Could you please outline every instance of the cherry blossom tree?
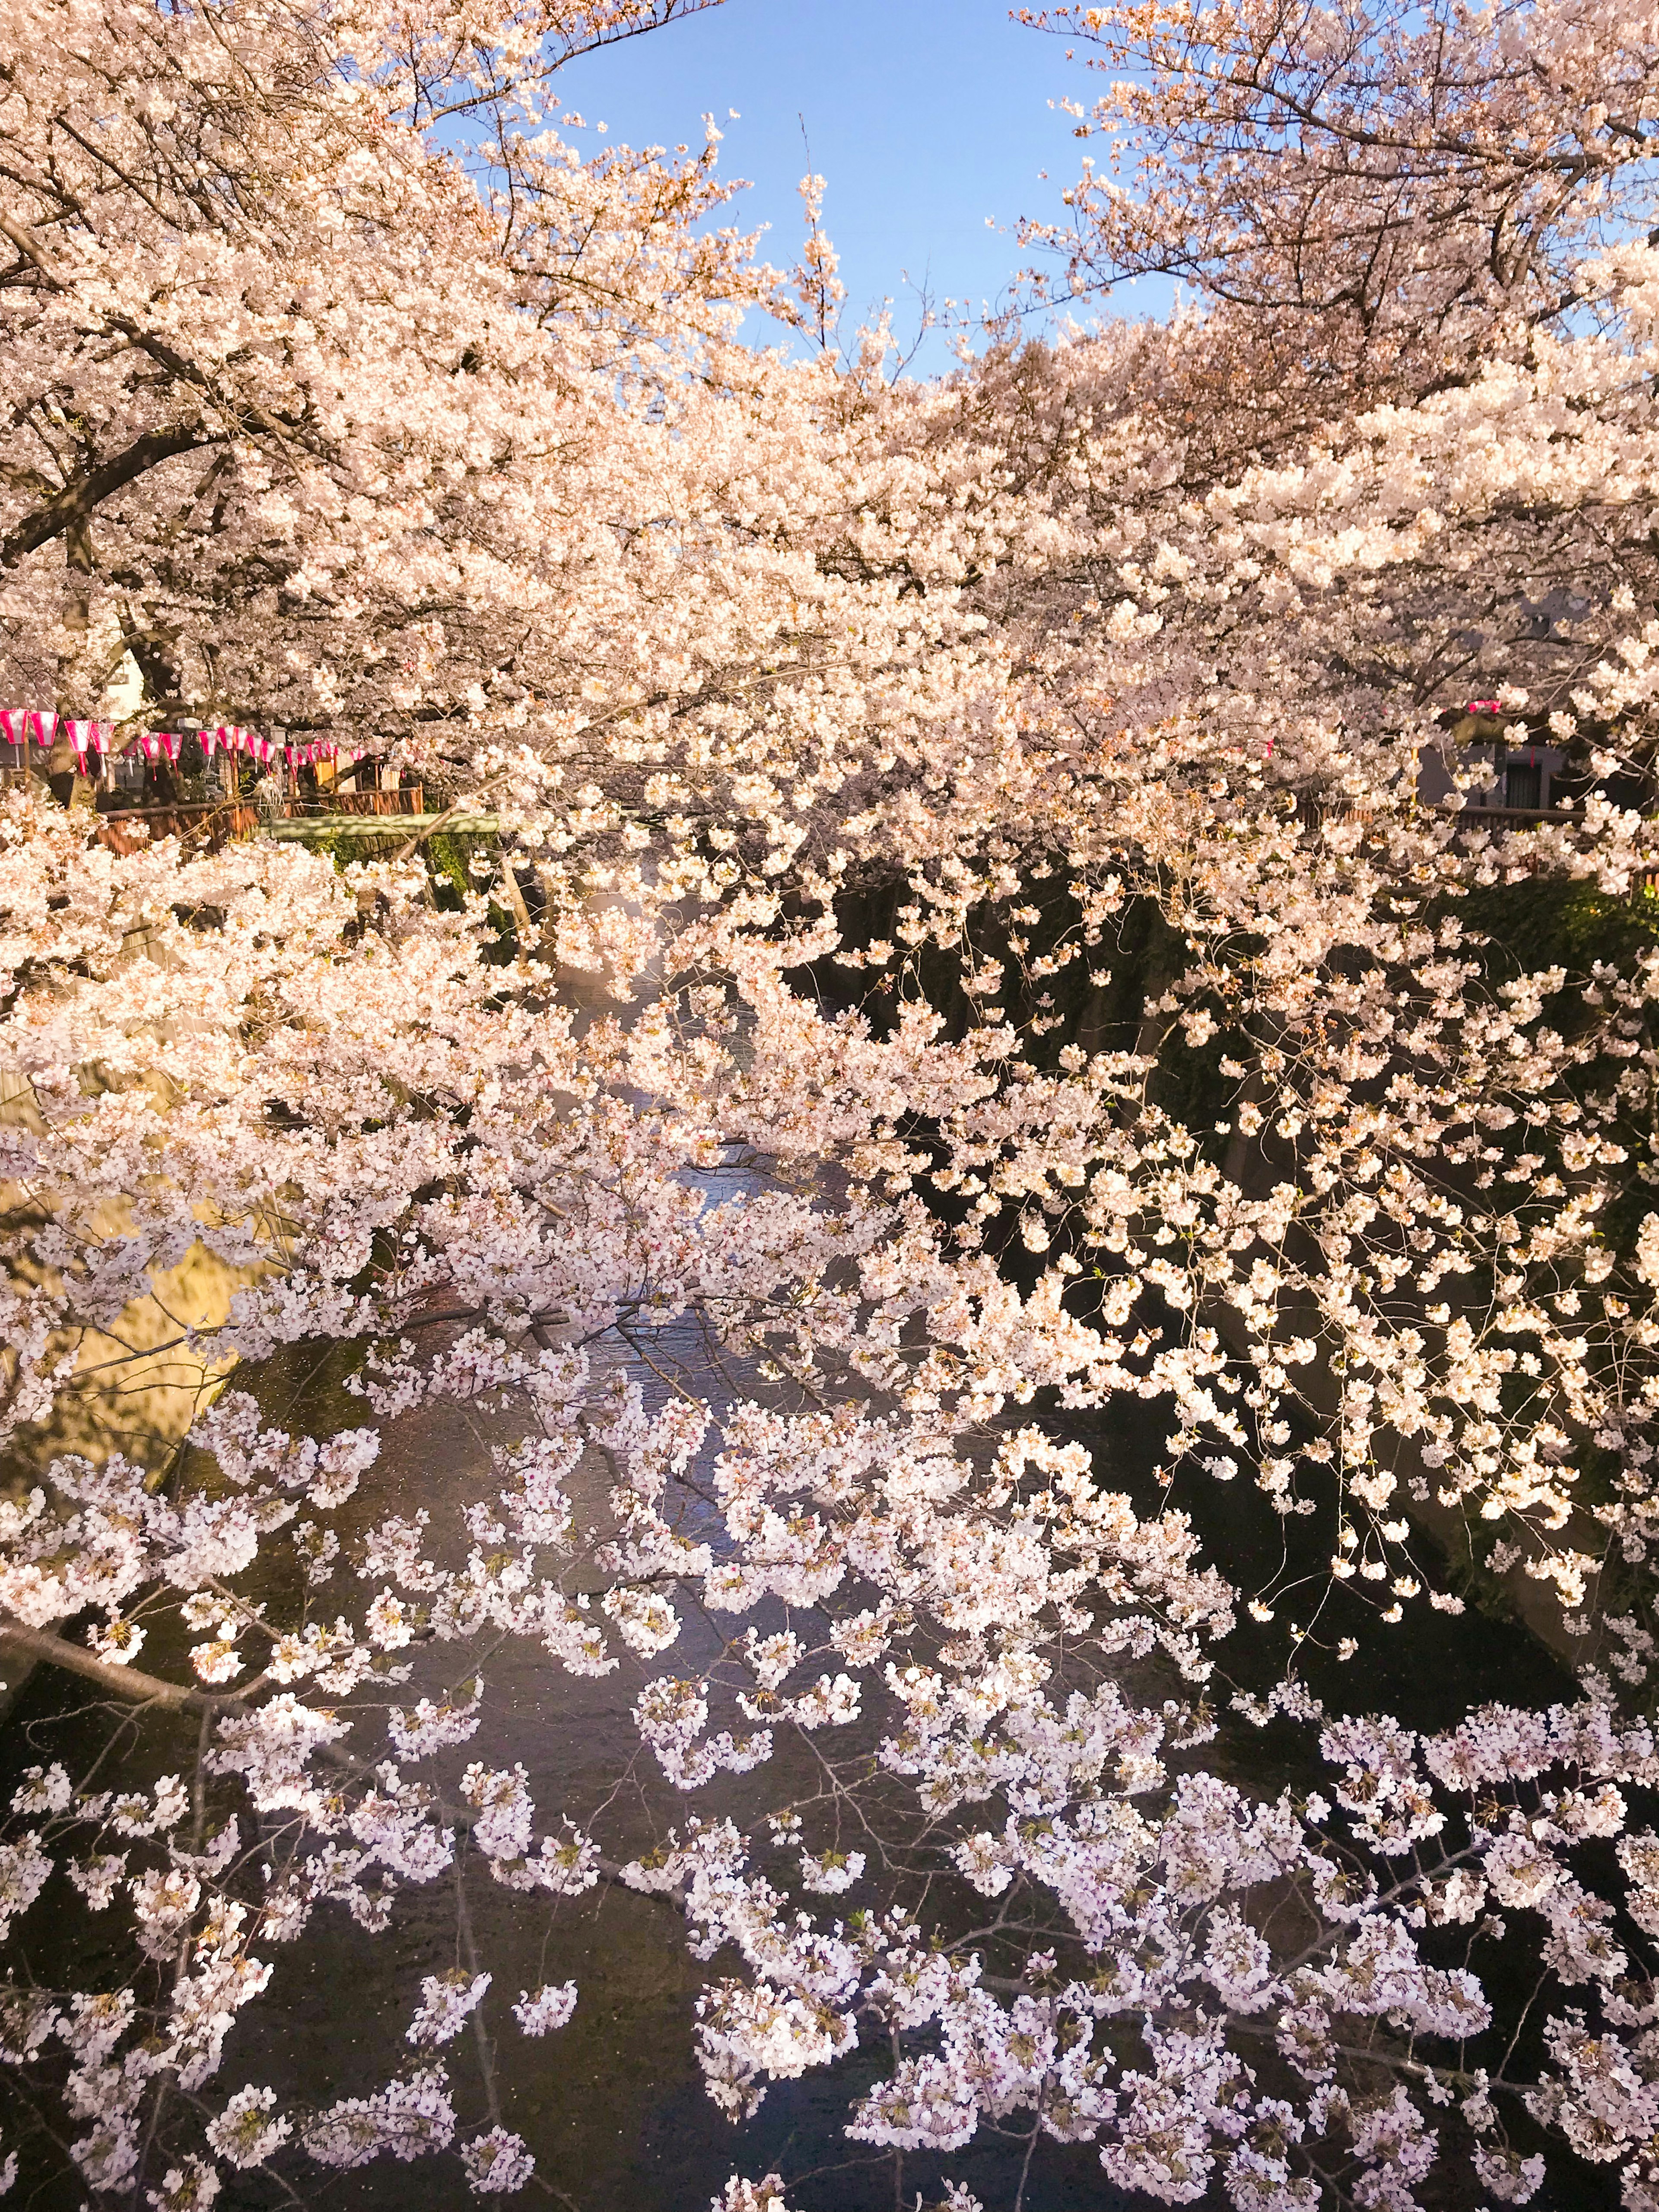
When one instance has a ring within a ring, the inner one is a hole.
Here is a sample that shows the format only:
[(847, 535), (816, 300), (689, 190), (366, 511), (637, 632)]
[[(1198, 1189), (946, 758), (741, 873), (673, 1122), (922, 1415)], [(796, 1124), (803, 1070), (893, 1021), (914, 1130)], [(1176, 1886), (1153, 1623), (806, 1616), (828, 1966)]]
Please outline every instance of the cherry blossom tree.
[[(757, 267), (705, 152), (578, 155), (550, 87), (567, 58), (677, 10), (127, 13), (77, 4), (19, 19), (1, 81), (9, 366), (0, 628), (12, 696), (70, 712), (132, 653), (150, 720), (366, 726), (503, 825), (464, 890), (409, 850), (339, 863), (269, 842), (113, 854), (27, 793), (0, 814), (7, 1433), (20, 1477), (0, 1504), (0, 1646), (184, 1743), (142, 1786), (32, 1762), (0, 1840), (0, 1918), (109, 1914), (122, 1972), (6, 1983), (4, 2051), (96, 2200), (200, 2208), (241, 2168), (292, 2194), (379, 2157), (453, 2156), (479, 2195), (533, 2183), (494, 2053), (566, 2027), (583, 1997), (479, 1948), (473, 1905), (498, 1888), (533, 1923), (611, 1883), (658, 1899), (708, 1970), (696, 2035), (708, 2094), (739, 2130), (775, 2084), (878, 2051), (880, 2078), (848, 2101), (852, 2143), (928, 2176), (977, 2136), (1013, 2138), (1012, 2212), (1053, 2156), (1162, 2203), (1410, 2208), (1449, 2177), (1504, 2203), (1608, 2167), (1633, 2209), (1659, 2202), (1651, 2062), (1659, 1885), (1650, 1714), (1659, 1268), (1650, 830), (1612, 781), (1651, 751), (1654, 249), (1642, 243), (1643, 27), (1534, 9), (1490, 19), (1080, 16), (1125, 79), (1100, 113), (1142, 165), (1134, 191), (1079, 190), (1073, 278), (1174, 269), (1205, 287), (1206, 311), (1023, 344), (1004, 333), (942, 385), (896, 380), (884, 331), (835, 356), (815, 179), (800, 269)], [(324, 2103), (238, 2057), (282, 1946), (341, 1915), (377, 1933), (440, 1881), (455, 1898), (456, 1964), (420, 1976), (392, 2078)], [(1431, 1729), (1370, 1711), (1357, 1656), (1506, 1575), (1577, 1679), (1544, 1710), (1488, 1705)], [(206, 1380), (189, 1437), (159, 1464), (52, 1441), (136, 1300), (193, 1252), (240, 1283), (224, 1321), (180, 1330)], [(617, 1675), (639, 1749), (599, 1802), (541, 1803), (520, 1757), (493, 1764), (504, 1650), (559, 1681)], [(1425, 797), (1430, 754), (1462, 802), (1486, 773), (1441, 726), (1474, 695), (1516, 743), (1555, 740), (1583, 769), (1573, 805), (1522, 826)], [(486, 1442), (484, 1473), (405, 1510), (375, 1487), (389, 1436), (460, 1408)], [(1248, 1585), (1205, 1557), (1205, 1499), (1252, 1487), (1285, 1564)], [(326, 1351), (355, 1406), (349, 1425), (283, 1415), (269, 1381), (302, 1348)], [(1146, 1406), (1166, 1432), (1143, 1483), (1125, 1489), (1079, 1425)], [(1252, 1792), (1221, 1737), (1273, 1721), (1301, 1732), (1302, 1781)], [(1543, 963), (1503, 929), (1552, 897), (1575, 919)], [(738, 345), (745, 303), (799, 323), (803, 356)], [(734, 2176), (723, 2212), (781, 2212), (793, 2182)]]
[(1259, 435), (1276, 410), (1343, 413), (1367, 398), (1413, 398), (1470, 381), (1493, 346), (1524, 348), (1530, 335), (1581, 328), (1618, 306), (1597, 254), (1612, 240), (1644, 234), (1653, 220), (1654, 51), (1635, 20), (1547, 6), (1479, 10), (1219, 5), (1189, 9), (1080, 7), (1020, 13), (1111, 81), (1096, 103), (1066, 100), (1079, 139), (1101, 141), (1106, 161), (1086, 155), (1068, 227), (1031, 225), (1030, 236), (1064, 258), (1063, 295), (1146, 275), (1183, 278), (1218, 308), (1202, 350), (1214, 374), (1230, 356), (1247, 375)]

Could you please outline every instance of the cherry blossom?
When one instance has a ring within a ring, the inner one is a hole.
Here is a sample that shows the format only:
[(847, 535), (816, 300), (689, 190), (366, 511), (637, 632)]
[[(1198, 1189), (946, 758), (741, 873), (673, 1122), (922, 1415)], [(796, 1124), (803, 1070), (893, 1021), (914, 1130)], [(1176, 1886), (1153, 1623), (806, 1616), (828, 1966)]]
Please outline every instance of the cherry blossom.
[[(987, 337), (951, 379), (907, 380), (884, 325), (836, 350), (836, 266), (812, 179), (799, 268), (757, 264), (714, 156), (599, 146), (551, 89), (565, 60), (677, 11), (620, 0), (536, 13), (254, 9), (229, 25), (79, 0), (16, 17), (0, 78), (11, 416), (0, 434), (0, 674), (9, 699), (84, 719), (129, 655), (141, 686), (131, 727), (362, 729), (472, 830), (459, 879), (413, 846), (100, 837), (33, 782), (0, 799), (6, 1437), (21, 1474), (0, 1503), (0, 1650), (199, 1741), (118, 1781), (44, 1754), (21, 1775), (0, 1841), (0, 1929), (92, 1912), (98, 1986), (0, 1989), (0, 2032), (92, 2193), (201, 2207), (229, 2170), (448, 2157), (480, 2195), (516, 2192), (534, 2170), (495, 2071), (492, 2031), (562, 2029), (582, 1993), (477, 1954), (471, 1884), (531, 1934), (623, 1882), (702, 1968), (693, 2034), (707, 2093), (740, 2130), (776, 2084), (860, 2058), (852, 2145), (941, 2157), (1009, 2136), (1157, 2202), (1411, 2209), (1446, 2179), (1510, 2203), (1607, 2166), (1634, 2209), (1655, 2202), (1653, 1610), (1659, 1276), (1650, 790), (1659, 682), (1646, 33), (1542, 4), (1514, 18), (1085, 9), (1054, 19), (1110, 85), (1075, 121), (1123, 167), (1073, 190), (1066, 289), (1175, 270), (1198, 292), (1170, 321)], [(397, 2077), (318, 2107), (244, 2063), (238, 2023), (307, 1929), (400, 1925), (455, 1921), (422, 1976)], [(1485, 1705), (1436, 1729), (1374, 1709), (1364, 1653), (1498, 1583), (1577, 1676), (1546, 1710)], [(532, 1774), (512, 1686), (532, 1674), (539, 1700), (615, 1675), (618, 1775)], [(124, 1412), (140, 1313), (200, 1380), (165, 1452)], [(382, 1488), (397, 1424), (454, 1419), (477, 1458)], [(269, 1383), (285, 1356), (327, 1352), (349, 1413), (307, 1424)], [(1206, 1555), (1215, 1486), (1259, 1513), (1279, 1570)], [(1500, 756), (1550, 750), (1564, 803), (1495, 805)], [(1297, 1786), (1248, 1787), (1235, 1742), (1297, 1741)], [(811, 341), (798, 356), (740, 342), (753, 305)], [(730, 2182), (720, 2212), (781, 2212), (791, 2181)], [(1308, 1686), (1324, 1654), (1359, 1662), (1340, 1710)], [(1130, 1413), (1159, 1438), (1143, 1476), (1113, 1455)], [(197, 1266), (225, 1295), (179, 1317), (169, 1284)], [(1566, 916), (1537, 957), (1515, 917)]]

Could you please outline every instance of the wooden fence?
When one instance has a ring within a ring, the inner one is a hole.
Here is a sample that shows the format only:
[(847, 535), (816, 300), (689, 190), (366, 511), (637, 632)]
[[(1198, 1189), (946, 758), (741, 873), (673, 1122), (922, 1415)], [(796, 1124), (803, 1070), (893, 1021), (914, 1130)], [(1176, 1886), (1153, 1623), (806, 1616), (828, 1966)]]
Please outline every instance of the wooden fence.
[(318, 799), (290, 802), (285, 809), (284, 818), (295, 819), (342, 813), (362, 816), (419, 816), (424, 810), (423, 786), (417, 784), (395, 791), (380, 790), (331, 792), (320, 795)]

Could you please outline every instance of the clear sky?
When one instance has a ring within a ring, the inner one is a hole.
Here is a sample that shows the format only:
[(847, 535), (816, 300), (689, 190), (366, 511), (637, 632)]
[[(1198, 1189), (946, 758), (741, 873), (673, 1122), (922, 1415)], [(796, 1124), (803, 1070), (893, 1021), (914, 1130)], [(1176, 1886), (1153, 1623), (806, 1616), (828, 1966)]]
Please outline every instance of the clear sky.
[[(840, 254), (850, 328), (887, 295), (894, 295), (896, 330), (905, 337), (916, 327), (914, 305), (907, 314), (903, 275), (977, 308), (1001, 296), (1021, 258), (1012, 229), (1019, 215), (1060, 216), (1060, 190), (1077, 173), (1080, 151), (1058, 99), (1090, 97), (1089, 73), (1066, 60), (1062, 41), (1015, 25), (999, 0), (725, 0), (726, 4), (574, 63), (562, 76), (566, 106), (629, 144), (702, 143), (701, 114), (711, 110), (724, 131), (722, 169), (754, 181), (733, 213), (744, 228), (769, 223), (762, 256), (786, 266), (795, 261), (802, 233), (797, 184), (807, 169), (801, 118), (811, 143), (811, 167), (827, 180), (823, 222)], [(918, 372), (949, 367), (947, 349), (935, 341), (916, 363)]]

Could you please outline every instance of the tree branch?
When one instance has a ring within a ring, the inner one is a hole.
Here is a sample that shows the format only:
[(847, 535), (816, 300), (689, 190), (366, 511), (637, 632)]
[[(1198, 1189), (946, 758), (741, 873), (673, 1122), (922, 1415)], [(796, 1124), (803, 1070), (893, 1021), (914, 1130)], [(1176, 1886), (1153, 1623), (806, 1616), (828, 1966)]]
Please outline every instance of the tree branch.
[(51, 1664), (80, 1675), (126, 1701), (139, 1704), (159, 1704), (172, 1711), (208, 1712), (239, 1707), (270, 1683), (270, 1676), (263, 1673), (234, 1692), (210, 1692), (173, 1683), (130, 1667), (113, 1664), (57, 1635), (18, 1626), (0, 1627), (0, 1659), (9, 1653)]
[(168, 430), (145, 433), (102, 464), (82, 473), (0, 541), (0, 567), (9, 567), (77, 523), (86, 520), (107, 497), (163, 461), (185, 453), (226, 441), (228, 432), (210, 428), (199, 421)]

